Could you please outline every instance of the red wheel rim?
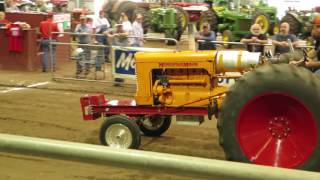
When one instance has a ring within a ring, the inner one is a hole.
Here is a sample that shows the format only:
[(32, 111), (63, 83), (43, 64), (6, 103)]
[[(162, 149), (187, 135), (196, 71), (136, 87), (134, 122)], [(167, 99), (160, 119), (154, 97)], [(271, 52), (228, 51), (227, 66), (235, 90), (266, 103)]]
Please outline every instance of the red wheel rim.
[(245, 155), (252, 163), (271, 166), (290, 168), (294, 168), (302, 164), (307, 160), (314, 150), (317, 144), (318, 136), (315, 120), (312, 114), (308, 109), (301, 101), (290, 95), (283, 93), (264, 93), (253, 98), (243, 106), (237, 119), (236, 136), (242, 150)]

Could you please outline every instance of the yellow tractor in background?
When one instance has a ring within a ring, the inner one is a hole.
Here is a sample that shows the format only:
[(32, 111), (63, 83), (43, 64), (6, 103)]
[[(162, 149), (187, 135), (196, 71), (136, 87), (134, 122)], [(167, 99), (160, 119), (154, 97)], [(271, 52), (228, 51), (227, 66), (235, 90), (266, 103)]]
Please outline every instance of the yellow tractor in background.
[[(100, 130), (100, 140), (103, 145), (119, 148), (139, 148), (142, 133), (147, 136), (160, 136), (170, 127), (172, 117), (179, 121), (202, 123), (207, 116), (210, 120), (214, 115), (218, 120), (219, 141), (226, 154), (226, 159), (234, 161), (246, 162), (263, 165), (310, 170), (319, 170), (320, 164), (320, 113), (319, 109), (320, 101), (320, 81), (315, 75), (306, 69), (284, 64), (259, 66), (263, 62), (260, 53), (255, 53), (244, 51), (186, 51), (182, 52), (151, 53), (140, 52), (135, 55), (137, 85), (137, 89), (134, 99), (124, 100), (106, 100), (103, 94), (86, 95), (80, 98), (84, 120), (95, 120), (102, 116), (107, 117)], [(220, 85), (217, 81), (222, 78), (227, 79), (238, 79), (231, 87)]]

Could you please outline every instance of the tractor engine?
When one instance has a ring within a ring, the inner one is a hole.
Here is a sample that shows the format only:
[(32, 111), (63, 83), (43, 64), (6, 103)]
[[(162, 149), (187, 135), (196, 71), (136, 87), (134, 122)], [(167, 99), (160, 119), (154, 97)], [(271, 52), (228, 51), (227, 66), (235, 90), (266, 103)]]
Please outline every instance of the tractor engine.
[(191, 51), (186, 51), (184, 52), (154, 53), (139, 52), (135, 56), (136, 63), (137, 89), (135, 97), (137, 105), (152, 105), (175, 106), (173, 107), (182, 106), (202, 107), (212, 104), (212, 97), (225, 93), (227, 91), (227, 87), (221, 86), (218, 85), (218, 78), (222, 76), (227, 72), (244, 72), (250, 68), (259, 64), (260, 60), (260, 53), (253, 53), (245, 51), (200, 51), (196, 53)]

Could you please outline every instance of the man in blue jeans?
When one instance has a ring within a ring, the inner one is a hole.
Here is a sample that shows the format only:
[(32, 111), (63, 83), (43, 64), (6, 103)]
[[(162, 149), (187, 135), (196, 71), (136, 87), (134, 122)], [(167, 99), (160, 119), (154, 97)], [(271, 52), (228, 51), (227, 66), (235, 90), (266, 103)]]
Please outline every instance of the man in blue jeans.
[[(47, 18), (45, 21), (40, 22), (39, 30), (41, 34), (41, 46), (42, 50), (44, 53), (42, 59), (42, 70), (43, 72), (47, 72), (49, 71), (49, 67), (50, 45), (51, 42), (56, 42), (58, 34), (51, 34), (54, 32), (59, 32), (59, 30), (57, 24), (53, 22), (53, 13), (48, 13)], [(51, 66), (51, 67), (53, 71), (55, 70), (56, 54), (56, 45), (52, 45), (51, 54), (52, 52), (52, 59), (50, 58), (52, 63)]]
[[(102, 10), (100, 11), (99, 12), (99, 16), (94, 19), (93, 24), (93, 33), (101, 35), (97, 36), (96, 35), (95, 44), (101, 45), (105, 45), (108, 46), (109, 44), (107, 39), (104, 35), (103, 37), (103, 32), (107, 31), (110, 26), (110, 24), (108, 20), (104, 11)], [(106, 59), (108, 59), (109, 52), (109, 48), (99, 48), (98, 53), (96, 59), (96, 71), (101, 71), (101, 64), (103, 64)]]

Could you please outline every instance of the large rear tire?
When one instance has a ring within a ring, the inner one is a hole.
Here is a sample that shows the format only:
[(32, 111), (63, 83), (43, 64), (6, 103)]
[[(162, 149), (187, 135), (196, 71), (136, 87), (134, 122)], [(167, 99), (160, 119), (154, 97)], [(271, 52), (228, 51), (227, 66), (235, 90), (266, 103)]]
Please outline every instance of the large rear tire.
[(261, 26), (261, 33), (264, 34), (268, 33), (270, 27), (270, 23), (269, 16), (266, 14), (262, 12), (259, 11), (255, 12), (255, 13), (253, 17), (253, 23), (258, 24)]
[(122, 3), (121, 4), (117, 10), (116, 9), (116, 13), (110, 13), (109, 16), (111, 16), (113, 21), (115, 22), (113, 23), (119, 23), (121, 15), (121, 13), (125, 13), (128, 17), (130, 22), (131, 21), (132, 22), (134, 18), (134, 12), (136, 8), (137, 10), (137, 6), (135, 2), (130, 1), (126, 1)]
[(180, 18), (181, 20), (182, 31), (185, 31), (188, 25), (189, 21), (189, 16), (187, 12), (181, 7), (180, 6), (172, 5), (173, 6), (169, 6), (177, 10), (177, 14), (182, 17)]
[(289, 13), (285, 13), (287, 14), (281, 19), (281, 22), (287, 22), (290, 26), (290, 34), (293, 34), (298, 35), (298, 34), (302, 32), (300, 32), (301, 28), (301, 24), (296, 18), (293, 14)]
[(228, 160), (252, 163), (256, 164), (289, 168), (294, 168), (308, 170), (319, 170), (320, 166), (320, 113), (319, 109), (320, 99), (320, 82), (315, 75), (306, 69), (284, 64), (278, 65), (267, 65), (245, 75), (234, 84), (230, 89), (223, 103), (222, 108), (218, 122), (219, 137), (219, 141), (224, 150)]
[[(183, 31), (182, 21), (183, 17), (179, 12), (178, 10), (176, 17), (176, 28), (174, 29), (166, 29), (165, 32), (165, 37), (168, 38), (172, 38), (178, 40), (176, 41), (180, 41)], [(176, 45), (176, 42), (171, 40), (167, 40), (166, 43), (167, 45), (172, 46)]]
[(218, 19), (218, 17), (216, 13), (212, 10), (209, 10), (202, 12), (200, 17), (200, 21), (198, 22), (196, 27), (197, 31), (202, 31), (203, 24), (207, 23), (210, 24), (211, 30), (213, 31), (217, 31)]

